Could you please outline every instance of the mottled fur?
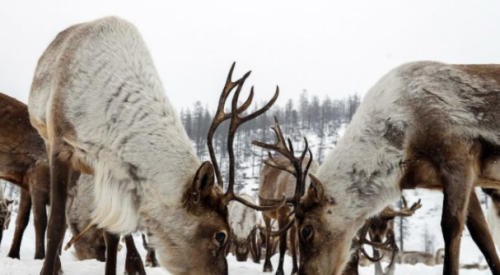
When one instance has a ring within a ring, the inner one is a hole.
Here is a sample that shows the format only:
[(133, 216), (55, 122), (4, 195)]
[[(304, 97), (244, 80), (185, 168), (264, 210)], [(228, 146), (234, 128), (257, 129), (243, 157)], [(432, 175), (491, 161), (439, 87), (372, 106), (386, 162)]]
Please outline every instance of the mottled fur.
[[(443, 274), (458, 274), (458, 267), (460, 237), (466, 218), (467, 225), (474, 233), (474, 240), (488, 257), (493, 274), (500, 273), (494, 266), (500, 264), (498, 257), (487, 243), (490, 237), (472, 187), (476, 185), (499, 186), (496, 178), (490, 178), (487, 183), (482, 180), (489, 177), (482, 173), (482, 169), (491, 164), (486, 157), (494, 155), (500, 144), (500, 65), (451, 65), (434, 62), (416, 62), (403, 65), (389, 72), (367, 93), (345, 134), (320, 167), (317, 174), (318, 181), (303, 200), (304, 214), (298, 216), (299, 231), (306, 226), (314, 228), (314, 237), (309, 240), (301, 240), (301, 274), (340, 274), (349, 257), (350, 241), (366, 219), (380, 212), (383, 208), (399, 199), (403, 188), (425, 188), (443, 190), (445, 195), (442, 224), (447, 250)], [(335, 203), (329, 203), (332, 197)]]
[[(142, 228), (152, 233), (151, 244), (158, 249), (163, 266), (175, 274), (218, 274), (227, 272), (227, 263), (218, 243), (214, 239), (217, 232), (229, 233), (227, 218), (227, 208), (221, 201), (221, 191), (214, 183), (212, 166), (206, 163), (197, 171), (201, 164), (175, 110), (167, 98), (149, 52), (138, 30), (130, 23), (119, 18), (111, 17), (70, 27), (58, 35), (40, 58), (35, 74), (29, 99), (29, 106), (32, 123), (46, 140), (49, 146), (54, 185), (59, 187), (51, 193), (54, 202), (62, 203), (67, 196), (65, 179), (72, 168), (95, 176), (95, 206), (93, 220), (99, 227), (118, 234), (128, 234)], [(56, 215), (50, 215), (49, 242), (50, 260), (45, 260), (43, 274), (50, 274), (56, 258), (57, 241), (62, 238), (60, 223), (65, 221)]]

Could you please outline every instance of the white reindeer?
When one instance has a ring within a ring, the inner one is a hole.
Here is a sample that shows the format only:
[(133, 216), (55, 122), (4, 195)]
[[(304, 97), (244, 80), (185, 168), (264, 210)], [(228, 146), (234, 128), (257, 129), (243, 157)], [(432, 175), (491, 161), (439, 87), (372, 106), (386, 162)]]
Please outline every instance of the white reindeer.
[[(68, 178), (72, 169), (95, 176), (95, 208), (92, 219), (99, 227), (116, 234), (127, 235), (139, 229), (152, 233), (151, 244), (159, 251), (161, 264), (173, 274), (228, 274), (225, 253), (229, 231), (227, 204), (234, 199), (261, 210), (273, 209), (279, 206), (265, 207), (254, 206), (234, 195), (234, 153), (232, 148), (236, 127), (266, 111), (277, 99), (278, 91), (269, 103), (256, 112), (245, 117), (239, 115), (251, 105), (253, 91), (243, 106), (237, 107), (238, 97), (248, 73), (241, 79), (233, 82), (231, 70), (220, 100), (219, 110), (210, 129), (208, 143), (213, 157), (212, 137), (218, 125), (230, 118), (229, 146), (230, 164), (228, 191), (225, 195), (221, 188), (223, 184), (215, 158), (210, 162), (200, 163), (176, 111), (168, 100), (142, 37), (133, 25), (119, 18), (111, 17), (73, 26), (60, 33), (40, 58), (35, 74), (29, 99), (30, 120), (47, 143), (51, 168), (51, 200), (52, 212), (49, 220), (47, 253), (41, 275), (56, 275), (57, 249), (63, 237)], [(233, 88), (237, 88), (233, 99), (231, 115), (224, 112), (224, 104)], [(217, 177), (219, 185), (215, 184), (214, 171)]]
[(498, 171), (500, 162), (497, 162), (500, 146), (500, 65), (452, 65), (435, 62), (415, 62), (398, 67), (387, 74), (368, 92), (343, 137), (325, 159), (313, 179), (307, 193), (296, 210), (296, 220), (299, 232), (300, 261), (299, 274), (319, 274), (340, 275), (349, 257), (351, 241), (366, 220), (400, 198), (403, 189), (424, 188), (442, 190), (444, 194), (442, 228), (445, 244), (444, 275), (455, 275), (459, 273), (459, 253), (462, 229), (466, 223), (474, 240), (485, 256), (493, 274), (500, 275), (500, 264), (478, 200), (473, 189), (474, 185), (500, 189), (499, 178), (491, 171)]

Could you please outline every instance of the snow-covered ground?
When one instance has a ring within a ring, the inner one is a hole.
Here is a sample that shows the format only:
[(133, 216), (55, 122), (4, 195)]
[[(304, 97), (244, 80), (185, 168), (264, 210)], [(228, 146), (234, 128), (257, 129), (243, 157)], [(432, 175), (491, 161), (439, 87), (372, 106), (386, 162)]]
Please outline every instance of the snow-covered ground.
[[(14, 224), (12, 223), (8, 231), (6, 231), (0, 248), (0, 275), (38, 275), (41, 269), (42, 261), (32, 259), (34, 254), (34, 229), (31, 222), (25, 233), (21, 253), (21, 260), (15, 260), (11, 259), (6, 256), (10, 246), (14, 230)], [(75, 260), (71, 251), (63, 251), (62, 260), (64, 274), (73, 275), (104, 274), (104, 263), (93, 260), (79, 261)], [(229, 256), (229, 274), (245, 275), (256, 274), (262, 274), (262, 266), (249, 261), (245, 263), (237, 262), (233, 256)], [(402, 265), (397, 267), (396, 274), (411, 275), (434, 275), (442, 274), (442, 266), (430, 267), (422, 265), (411, 266), (409, 265)], [(465, 237), (462, 253), (462, 260), (469, 257), (473, 260), (466, 262), (476, 262), (480, 254), (479, 253), (469, 238)], [(170, 274), (162, 268), (146, 268), (147, 275), (165, 275)], [(118, 268), (118, 274), (123, 274), (125, 257), (125, 248), (119, 253)], [(481, 275), (492, 274), (489, 270), (482, 271), (474, 270), (462, 270), (461, 275)], [(145, 251), (142, 247), (140, 236), (135, 236), (137, 246), (141, 254), (145, 257)], [(285, 267), (285, 274), (290, 274), (291, 270), (291, 259), (287, 256)], [(360, 270), (362, 275), (374, 274), (372, 266)], [(271, 261), (276, 268), (278, 258), (276, 254)], [(440, 232), (433, 231), (437, 239), (440, 235)], [(65, 239), (65, 244), (71, 236), (67, 233)], [(410, 241), (409, 246), (418, 246), (419, 244), (414, 244)], [(428, 221), (433, 224), (435, 221)], [(414, 241), (418, 243), (418, 239)]]

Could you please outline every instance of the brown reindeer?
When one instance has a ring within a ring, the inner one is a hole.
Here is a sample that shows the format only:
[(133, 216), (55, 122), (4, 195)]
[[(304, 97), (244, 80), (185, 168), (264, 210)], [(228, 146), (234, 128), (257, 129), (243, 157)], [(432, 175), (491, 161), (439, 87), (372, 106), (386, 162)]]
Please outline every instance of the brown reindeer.
[[(95, 192), (93, 220), (98, 227), (114, 234), (127, 235), (138, 230), (151, 233), (150, 243), (159, 252), (161, 265), (174, 274), (228, 274), (225, 253), (229, 231), (227, 204), (234, 199), (258, 210), (273, 210), (285, 203), (285, 198), (276, 206), (264, 207), (253, 205), (238, 197), (234, 192), (235, 173), (234, 138), (238, 127), (268, 110), (277, 99), (279, 92), (262, 108), (246, 116), (241, 115), (251, 106), (254, 91), (240, 107), (238, 101), (242, 86), (250, 73), (236, 81), (232, 81), (233, 64), (220, 98), (217, 112), (210, 128), (207, 140), (212, 162), (201, 163), (175, 109), (168, 100), (148, 50), (138, 30), (130, 23), (115, 16), (73, 26), (60, 33), (49, 46), (38, 62), (29, 98), (29, 106), (31, 122), (48, 144), (51, 178), (51, 201), (52, 209), (49, 222), (47, 254), (41, 275), (55, 275), (58, 271), (55, 264), (58, 260), (57, 249), (62, 240), (69, 177), (73, 169), (95, 176)], [(212, 139), (216, 129), (224, 120), (229, 120), (228, 146), (229, 162), (229, 179), (226, 193), (222, 192), (224, 184), (215, 156)], [(229, 114), (224, 111), (227, 98), (236, 87)], [(113, 238), (112, 242), (114, 248), (119, 238)]]
[(11, 200), (4, 198), (4, 194), (3, 185), (4, 184), (0, 183), (0, 244), (1, 244), (3, 236), (3, 231), (8, 229), (10, 223), (10, 219), (12, 211), (13, 205), (13, 200)]
[(415, 62), (400, 66), (387, 74), (368, 92), (342, 137), (312, 178), (311, 186), (297, 208), (295, 216), (299, 233), (300, 261), (299, 275), (312, 274), (340, 275), (349, 259), (351, 241), (368, 218), (383, 210), (387, 206), (400, 198), (403, 189), (425, 188), (443, 191), (444, 195), (441, 224), (445, 245), (444, 275), (459, 275), (460, 237), (466, 224), (473, 239), (483, 254), (494, 275), (500, 275), (500, 261), (478, 200), (473, 188), (477, 186), (496, 189), (500, 188), (500, 179), (493, 171), (499, 171), (500, 127), (500, 65), (453, 65), (435, 62)]
[(13, 241), (8, 257), (20, 259), (20, 250), (23, 234), (29, 222), (31, 208), (33, 207), (35, 231), (36, 231), (36, 240), (35, 259), (43, 259), (45, 255), (45, 232), (47, 224), (47, 218), (46, 207), (49, 203), (49, 188), (50, 180), (47, 154), (44, 141), (30, 123), (28, 109), (26, 105), (4, 94), (0, 94), (0, 179), (10, 182), (20, 187), (21, 192), (15, 231)]
[[(259, 203), (262, 205), (269, 205), (274, 203), (285, 194), (288, 197), (292, 197), (295, 191), (295, 184), (296, 180), (293, 175), (269, 165), (264, 165), (261, 172), (259, 184)], [(291, 253), (293, 261), (293, 265), (292, 274), (296, 273), (298, 269), (297, 258), (297, 239), (296, 227), (294, 225), (290, 228), (289, 239), (286, 232), (280, 236), (280, 259), (276, 274), (284, 274), (283, 269), (284, 257), (287, 246), (288, 240), (290, 244), (288, 248)], [(271, 223), (277, 220), (279, 229), (281, 229), (294, 218), (290, 215), (294, 209), (289, 206), (284, 206), (276, 211), (262, 213), (263, 218), (266, 230), (271, 230)], [(266, 238), (266, 251), (267, 251), (263, 268), (263, 272), (272, 272), (273, 268), (271, 261), (270, 262), (273, 241), (270, 241), (271, 236), (267, 233)], [(278, 156), (273, 158), (277, 165), (284, 166), (290, 165), (290, 160), (283, 156)], [(318, 167), (317, 163), (313, 161), (309, 169), (310, 172), (315, 173)], [(304, 166), (309, 162), (309, 158), (306, 157), (303, 164)], [(306, 189), (309, 185), (310, 181), (306, 180)]]

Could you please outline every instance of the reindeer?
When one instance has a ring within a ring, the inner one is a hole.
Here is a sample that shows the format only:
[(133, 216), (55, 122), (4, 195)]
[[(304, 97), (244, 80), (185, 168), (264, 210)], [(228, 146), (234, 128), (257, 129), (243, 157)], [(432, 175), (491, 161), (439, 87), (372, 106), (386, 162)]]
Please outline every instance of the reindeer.
[(46, 150), (44, 142), (36, 130), (31, 126), (27, 106), (13, 98), (0, 93), (0, 179), (10, 182), (20, 187), (21, 192), (15, 231), (12, 245), (8, 254), (8, 257), (20, 259), (20, 250), (23, 234), (29, 222), (31, 208), (33, 208), (36, 237), (35, 259), (43, 259), (45, 256), (45, 232), (47, 225), (47, 218), (46, 207), (49, 202), (50, 175)]
[(11, 200), (4, 198), (4, 195), (3, 184), (0, 183), (0, 245), (3, 237), (3, 231), (8, 229), (10, 223), (10, 219), (13, 206), (13, 200)]
[[(256, 239), (257, 211), (242, 204), (233, 201), (228, 205), (229, 217), (229, 222), (231, 230), (231, 239), (229, 244), (231, 252), (236, 256), (237, 261), (242, 262), (248, 261), (247, 260), (249, 252), (255, 262), (258, 252), (256, 250), (258, 245)], [(254, 199), (249, 195), (243, 193), (240, 197), (251, 203), (255, 204)]]
[[(96, 227), (92, 223), (91, 214), (93, 210), (94, 196), (94, 179), (88, 175), (83, 174), (79, 176), (78, 181), (74, 180), (74, 184), (69, 188), (68, 197), (66, 208), (66, 218), (68, 226), (75, 237), (65, 248), (66, 250), (74, 243), (76, 257), (80, 260), (95, 259), (102, 262), (106, 262), (106, 270), (111, 274), (116, 274), (117, 252), (119, 251), (113, 247), (107, 251), (105, 239), (112, 238), (112, 234)], [(127, 251), (125, 269), (126, 274), (146, 274), (142, 260), (131, 235), (126, 235), (125, 240)]]
[[(264, 165), (261, 172), (259, 184), (259, 203), (262, 205), (269, 205), (274, 203), (285, 194), (288, 197), (292, 197), (295, 190), (295, 183), (296, 179), (289, 173), (285, 171), (277, 169), (269, 165)], [(271, 223), (273, 220), (277, 221), (280, 230), (294, 217), (289, 216), (293, 209), (287, 205), (275, 211), (262, 213), (266, 229), (271, 231)], [(298, 269), (297, 258), (297, 239), (296, 227), (292, 225), (289, 236), (290, 244), (288, 247), (292, 254), (293, 264), (292, 274), (296, 273)], [(284, 274), (283, 270), (284, 256), (287, 249), (287, 234), (286, 232), (280, 236), (280, 259), (276, 274)], [(272, 248), (271, 247), (270, 234), (266, 235), (266, 256), (263, 268), (263, 272), (273, 272), (273, 267), (270, 260)], [(279, 166), (286, 166), (290, 165), (290, 160), (282, 156), (278, 156), (273, 159)], [(310, 166), (309, 171), (315, 173), (318, 166), (314, 160)], [(303, 166), (309, 162), (309, 158), (305, 157)], [(307, 189), (310, 182), (308, 179), (305, 184)]]
[[(399, 261), (400, 252), (396, 242), (393, 226), (393, 219), (398, 216), (408, 217), (413, 215), (416, 211), (422, 207), (420, 200), (409, 207), (404, 196), (402, 197), (403, 205), (402, 210), (396, 211), (389, 207), (387, 207), (378, 215), (368, 220), (365, 224), (359, 231), (352, 245), (354, 252), (346, 268), (343, 272), (343, 275), (358, 275), (358, 266), (368, 266), (375, 262), (375, 275), (393, 275), (395, 272), (395, 263)], [(373, 249), (373, 258), (364, 250), (364, 245), (370, 245)], [(384, 272), (380, 262), (383, 260), (389, 263)], [(369, 234), (370, 240), (365, 239)], [(382, 255), (378, 254), (382, 251)]]
[(434, 254), (425, 252), (415, 251), (407, 251), (401, 252), (400, 257), (400, 263), (405, 264), (415, 265), (416, 264), (421, 263), (428, 266), (433, 266), (441, 264), (443, 264), (444, 260), (444, 249), (440, 249)]
[(484, 255), (493, 274), (500, 275), (500, 262), (473, 187), (478, 186), (498, 189), (500, 185), (498, 179), (492, 171), (498, 171), (497, 151), (500, 147), (500, 115), (498, 108), (500, 101), (500, 65), (452, 65), (435, 62), (416, 62), (403, 65), (389, 72), (368, 92), (342, 138), (326, 158), (316, 174), (311, 176), (311, 185), (296, 211), (295, 216), (299, 232), (300, 264), (299, 274), (341, 274), (348, 259), (351, 241), (366, 219), (374, 215), (399, 198), (403, 189), (425, 188), (443, 191), (444, 197), (441, 223), (445, 246), (444, 275), (455, 275), (459, 274), (459, 260), (461, 235), (465, 223), (474, 240)]
[[(235, 164), (233, 145), (235, 133), (239, 126), (267, 111), (275, 102), (279, 93), (278, 88), (272, 99), (259, 110), (246, 116), (241, 115), (250, 107), (253, 97), (253, 90), (241, 107), (237, 105), (242, 86), (250, 73), (236, 81), (232, 81), (233, 64), (229, 73), (207, 140), (212, 162), (200, 163), (178, 115), (167, 98), (146, 46), (138, 31), (131, 23), (115, 17), (110, 17), (70, 27), (58, 35), (39, 60), (29, 98), (29, 107), (31, 122), (47, 143), (51, 171), (51, 200), (52, 210), (49, 220), (47, 253), (41, 275), (53, 275), (59, 271), (55, 264), (59, 262), (57, 251), (62, 241), (69, 176), (73, 169), (94, 176), (95, 193), (93, 223), (111, 233), (127, 235), (138, 230), (151, 233), (150, 243), (159, 252), (161, 265), (174, 274), (227, 274), (227, 263), (225, 255), (229, 231), (227, 205), (232, 199), (259, 210), (273, 210), (285, 203), (286, 197), (278, 205), (267, 207), (255, 206), (234, 194)], [(222, 192), (224, 184), (215, 156), (212, 140), (215, 130), (225, 119), (230, 121), (228, 142), (229, 164), (229, 180), (226, 193)], [(229, 114), (224, 111), (225, 101), (236, 87)], [(118, 237), (107, 237), (105, 247), (116, 249)]]

